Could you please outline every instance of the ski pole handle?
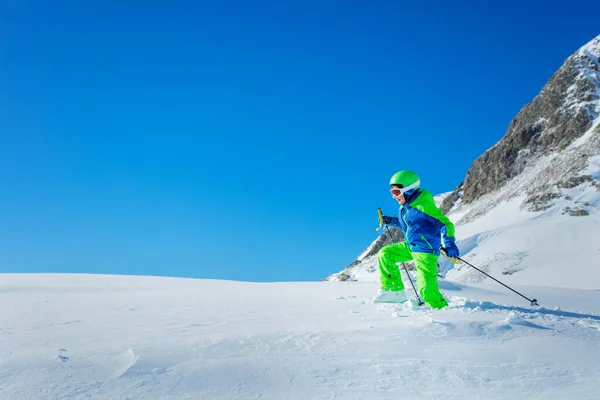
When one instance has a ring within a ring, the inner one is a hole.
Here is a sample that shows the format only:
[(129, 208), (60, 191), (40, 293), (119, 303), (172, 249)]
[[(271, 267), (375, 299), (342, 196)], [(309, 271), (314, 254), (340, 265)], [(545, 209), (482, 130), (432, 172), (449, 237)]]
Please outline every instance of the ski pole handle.
[(379, 226), (376, 230), (378, 231), (382, 229), (383, 225), (383, 214), (381, 208), (378, 208), (377, 211), (378, 211), (379, 221), (380, 225)]
[(457, 258), (452, 258), (448, 257), (447, 252), (445, 247), (441, 247), (440, 249), (443, 255), (451, 262), (456, 265), (459, 264), (460, 264), (461, 260)]

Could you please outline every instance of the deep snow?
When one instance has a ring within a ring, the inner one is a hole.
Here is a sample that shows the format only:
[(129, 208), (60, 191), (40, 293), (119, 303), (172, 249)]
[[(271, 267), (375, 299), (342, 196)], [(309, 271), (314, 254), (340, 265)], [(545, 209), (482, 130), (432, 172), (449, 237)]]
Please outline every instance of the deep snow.
[(497, 284), (467, 285), (441, 280), (441, 286), (451, 305), (442, 311), (369, 303), (378, 285), (372, 282), (254, 283), (167, 278), (86, 275), (0, 274), (0, 399), (295, 399), (479, 399), (600, 399), (600, 291), (518, 286), (528, 296), (536, 297), (543, 308), (531, 308), (525, 301)]

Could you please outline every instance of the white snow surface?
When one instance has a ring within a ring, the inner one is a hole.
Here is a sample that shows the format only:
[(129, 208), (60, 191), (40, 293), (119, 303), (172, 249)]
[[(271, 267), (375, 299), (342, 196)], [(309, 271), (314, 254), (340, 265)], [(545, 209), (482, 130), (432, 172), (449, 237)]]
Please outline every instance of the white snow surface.
[[(517, 219), (522, 213), (509, 213), (510, 206), (518, 208), (518, 200), (513, 200), (480, 219), (457, 229), (458, 246), (467, 261), (506, 283), (594, 289), (600, 289), (600, 213), (582, 217), (574, 217), (559, 214), (548, 217), (533, 218), (510, 224), (511, 220)], [(465, 264), (453, 266), (448, 260), (441, 258), (440, 269), (447, 279), (459, 282), (480, 282), (487, 279), (484, 275)], [(488, 230), (482, 228), (486, 223), (492, 226), (494, 217), (500, 220), (496, 222), (500, 227)]]
[(92, 275), (0, 274), (0, 399), (434, 399), (600, 399), (600, 291), (521, 286), (516, 288), (529, 296), (536, 297), (542, 307), (531, 307), (527, 302), (499, 285), (481, 284), (467, 285), (441, 280), (439, 285), (451, 304), (443, 311), (407, 305), (374, 304), (369, 301), (379, 285), (365, 282), (261, 283), (146, 277)]

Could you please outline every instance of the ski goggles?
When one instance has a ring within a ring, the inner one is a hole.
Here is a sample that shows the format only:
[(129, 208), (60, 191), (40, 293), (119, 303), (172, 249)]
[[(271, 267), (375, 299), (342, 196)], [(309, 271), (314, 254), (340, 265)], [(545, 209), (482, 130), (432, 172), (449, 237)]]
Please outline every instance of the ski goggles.
[(393, 197), (398, 197), (402, 195), (412, 189), (417, 188), (420, 184), (420, 180), (406, 187), (400, 188), (395, 187), (390, 189), (390, 193), (391, 193)]

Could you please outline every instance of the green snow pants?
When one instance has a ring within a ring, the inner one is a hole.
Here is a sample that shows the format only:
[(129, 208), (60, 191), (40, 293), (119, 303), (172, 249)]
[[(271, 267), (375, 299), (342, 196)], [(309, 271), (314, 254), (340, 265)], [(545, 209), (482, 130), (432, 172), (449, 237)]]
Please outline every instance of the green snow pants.
[(419, 252), (411, 252), (406, 242), (400, 242), (387, 245), (380, 249), (378, 253), (378, 263), (380, 272), (381, 290), (398, 291), (404, 289), (404, 285), (401, 276), (397, 263), (413, 260), (416, 266), (416, 283), (418, 291), (426, 304), (436, 309), (440, 309), (448, 305), (448, 304), (439, 290), (437, 278), (437, 265), (438, 255)]

